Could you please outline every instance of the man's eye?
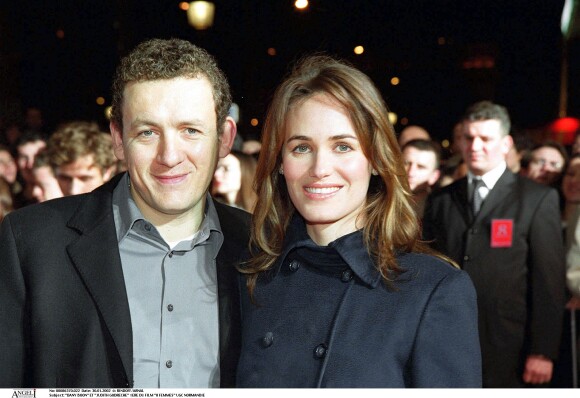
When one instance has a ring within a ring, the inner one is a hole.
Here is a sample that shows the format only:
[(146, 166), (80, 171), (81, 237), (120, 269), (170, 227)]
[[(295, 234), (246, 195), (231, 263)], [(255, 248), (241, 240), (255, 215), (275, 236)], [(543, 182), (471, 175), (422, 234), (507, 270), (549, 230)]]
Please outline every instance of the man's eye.
[(146, 130), (141, 132), (141, 135), (145, 137), (150, 137), (154, 134), (152, 130)]
[(192, 128), (188, 128), (185, 130), (187, 134), (191, 135), (195, 135), (199, 133), (199, 130)]

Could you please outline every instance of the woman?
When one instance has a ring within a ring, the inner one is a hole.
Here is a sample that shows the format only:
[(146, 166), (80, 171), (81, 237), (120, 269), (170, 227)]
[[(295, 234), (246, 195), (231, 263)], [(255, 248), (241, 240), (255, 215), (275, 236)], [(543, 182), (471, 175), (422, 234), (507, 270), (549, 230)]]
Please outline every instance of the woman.
[(567, 283), (572, 296), (567, 305), (567, 309), (580, 310), (580, 227), (578, 224), (580, 217), (580, 154), (575, 154), (570, 160), (564, 175), (562, 183), (562, 189), (565, 200), (565, 205), (563, 215), (566, 231), (567, 265)]
[(253, 188), (253, 184), (256, 168), (256, 161), (254, 157), (250, 155), (235, 151), (233, 151), (224, 158), (218, 160), (218, 164), (212, 182), (212, 195), (217, 199), (229, 205), (244, 209), (249, 212), (253, 211), (257, 198), (257, 196)]
[(276, 91), (265, 122), (256, 178), (258, 197), (252, 228), (253, 257), (241, 269), (247, 289), (242, 289), (242, 349), (238, 370), (238, 386), (246, 387), (481, 387), (481, 369), (475, 291), (467, 275), (444, 260), (434, 256), (419, 242), (420, 230), (412, 207), (405, 169), (385, 105), (378, 91), (366, 75), (340, 61), (324, 56), (313, 56), (302, 61)]

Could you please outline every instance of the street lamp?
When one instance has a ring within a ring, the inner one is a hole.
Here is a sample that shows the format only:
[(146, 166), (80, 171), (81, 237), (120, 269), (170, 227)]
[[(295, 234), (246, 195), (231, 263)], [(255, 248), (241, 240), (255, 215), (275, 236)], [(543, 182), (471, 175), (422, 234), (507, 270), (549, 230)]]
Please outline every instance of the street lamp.
[(212, 2), (206, 1), (194, 1), (189, 4), (189, 8), (187, 10), (188, 21), (191, 26), (198, 30), (203, 30), (207, 29), (213, 25), (214, 16), (215, 12), (215, 6)]

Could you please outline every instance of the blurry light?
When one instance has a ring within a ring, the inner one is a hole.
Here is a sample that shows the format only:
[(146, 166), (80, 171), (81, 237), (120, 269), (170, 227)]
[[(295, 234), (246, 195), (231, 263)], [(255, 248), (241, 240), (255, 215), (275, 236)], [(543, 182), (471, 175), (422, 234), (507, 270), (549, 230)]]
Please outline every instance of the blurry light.
[(184, 11), (187, 11), (189, 8), (189, 3), (185, 2), (180, 2), (179, 4), (179, 8)]
[(390, 83), (394, 86), (398, 85), (400, 83), (400, 79), (397, 77), (393, 77), (392, 79), (391, 77)]
[(252, 118), (250, 122), (251, 125), (255, 127), (259, 124), (259, 122), (257, 118)]
[(450, 144), (449, 140), (445, 139), (441, 142), (441, 146), (444, 148), (448, 148), (450, 145)]
[(206, 1), (194, 1), (189, 4), (187, 12), (188, 20), (189, 24), (198, 30), (204, 30), (212, 26), (214, 18), (215, 12), (215, 6), (213, 3)]
[(276, 49), (272, 47), (270, 48), (268, 48), (267, 53), (271, 56), (275, 56), (276, 54)]
[(64, 30), (60, 29), (59, 28), (56, 32), (56, 34), (57, 38), (62, 39), (63, 39), (65, 34), (64, 35)]
[(396, 113), (392, 112), (388, 112), (388, 119), (391, 124), (394, 125), (397, 123), (398, 115)]
[(358, 55), (359, 55), (363, 54), (364, 50), (364, 47), (359, 45), (354, 48), (354, 53)]
[(112, 108), (111, 106), (107, 106), (104, 111), (105, 117), (108, 119), (106, 120), (110, 120), (112, 116)]
[(439, 37), (437, 41), (439, 45), (444, 45), (446, 43), (446, 39), (443, 37)]
[(309, 3), (308, 0), (296, 0), (295, 3), (295, 7), (298, 9), (302, 10), (308, 7)]
[(401, 120), (401, 125), (406, 125), (410, 122), (409, 121), (407, 117), (403, 117)]
[(102, 97), (97, 97), (96, 102), (99, 105), (104, 105), (105, 101), (106, 100)]

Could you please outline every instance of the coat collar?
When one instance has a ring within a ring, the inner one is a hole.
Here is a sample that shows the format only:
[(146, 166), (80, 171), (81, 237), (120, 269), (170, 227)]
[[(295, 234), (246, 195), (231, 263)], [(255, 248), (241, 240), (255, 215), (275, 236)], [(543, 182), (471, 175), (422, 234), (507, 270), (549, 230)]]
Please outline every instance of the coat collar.
[[(339, 238), (328, 245), (336, 251), (348, 265), (357, 276), (366, 284), (373, 288), (378, 286), (382, 278), (364, 243), (363, 234), (361, 230), (359, 230)], [(310, 247), (314, 248), (318, 247), (308, 234), (304, 220), (299, 214), (295, 213), (287, 229), (282, 252), (274, 268), (275, 275), (278, 273), (288, 254), (294, 249), (300, 247)]]
[(128, 385), (132, 385), (133, 370), (132, 365), (133, 354), (131, 318), (118, 247), (112, 208), (112, 192), (120, 179), (118, 175), (112, 180), (86, 196), (67, 224), (69, 228), (75, 229), (80, 235), (78, 239), (67, 246), (68, 254), (91, 295), (114, 342), (125, 371), (125, 378)]

